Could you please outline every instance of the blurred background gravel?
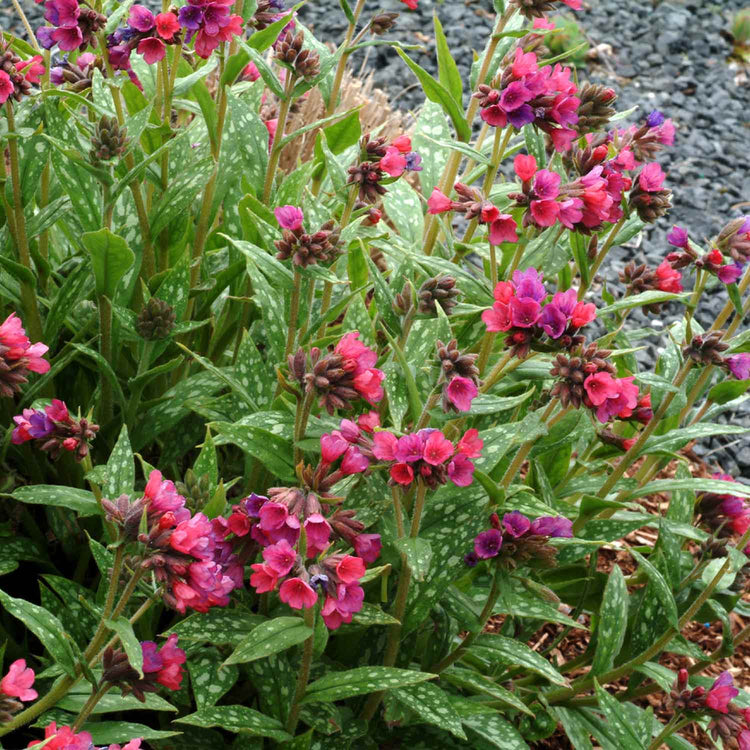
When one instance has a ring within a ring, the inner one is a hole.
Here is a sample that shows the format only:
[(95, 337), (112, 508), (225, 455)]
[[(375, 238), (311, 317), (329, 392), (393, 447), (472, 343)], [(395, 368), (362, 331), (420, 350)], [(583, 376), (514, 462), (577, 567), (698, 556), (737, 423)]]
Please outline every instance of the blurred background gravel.
[[(697, 242), (713, 237), (731, 218), (750, 213), (750, 87), (748, 71), (726, 61), (732, 49), (725, 36), (734, 14), (750, 4), (750, 0), (583, 0), (584, 9), (575, 15), (592, 49), (600, 53), (578, 70), (579, 79), (608, 84), (618, 92), (618, 109), (639, 108), (632, 121), (658, 108), (678, 126), (675, 146), (662, 152), (658, 158), (667, 173), (675, 204), (670, 214), (626, 246), (613, 250), (602, 274), (609, 290), (618, 290), (617, 271), (630, 260), (658, 265), (668, 250), (665, 235), (674, 222), (687, 228)], [(474, 50), (481, 50), (492, 27), (491, 0), (435, 1), (420, 0), (417, 11), (410, 11), (398, 0), (367, 1), (363, 19), (381, 10), (402, 11), (392, 37), (404, 43), (421, 45), (424, 50), (411, 52), (418, 63), (433, 73), (436, 69), (435, 41), (432, 31), (432, 13), (437, 10), (459, 68), (467, 80)], [(376, 85), (386, 91), (396, 107), (414, 111), (422, 100), (421, 91), (393, 50), (381, 46), (362, 51), (352, 58), (352, 66), (373, 73)], [(749, 437), (718, 438), (702, 442), (695, 450), (727, 471), (750, 479), (750, 406), (747, 402), (735, 414), (725, 414), (721, 419), (748, 426)], [(325, 41), (342, 40), (347, 23), (337, 0), (312, 0), (299, 11), (302, 19)], [(631, 323), (655, 330), (640, 358), (644, 365), (652, 364), (658, 353), (659, 332), (682, 312), (667, 305), (659, 316), (632, 315)], [(720, 286), (705, 296), (697, 316), (700, 323), (709, 325), (726, 301), (726, 292)], [(23, 36), (23, 30), (8, 0), (1, 0), (0, 27)], [(21, 0), (34, 29), (43, 23), (43, 6), (28, 0)]]

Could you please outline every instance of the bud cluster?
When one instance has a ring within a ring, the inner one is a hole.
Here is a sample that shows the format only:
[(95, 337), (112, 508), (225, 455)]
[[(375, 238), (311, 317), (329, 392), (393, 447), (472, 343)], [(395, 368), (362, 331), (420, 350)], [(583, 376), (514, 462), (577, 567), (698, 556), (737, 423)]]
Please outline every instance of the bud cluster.
[(320, 73), (320, 59), (317, 53), (309, 49), (303, 49), (304, 41), (304, 34), (300, 31), (295, 34), (293, 30), (289, 30), (275, 45), (275, 57), (278, 62), (283, 63), (290, 67), (296, 76), (309, 81)]
[(127, 129), (119, 125), (116, 117), (103, 115), (95, 126), (91, 139), (91, 148), (89, 155), (91, 162), (95, 165), (103, 161), (108, 161), (121, 156), (125, 151), (126, 147), (130, 140), (127, 136)]

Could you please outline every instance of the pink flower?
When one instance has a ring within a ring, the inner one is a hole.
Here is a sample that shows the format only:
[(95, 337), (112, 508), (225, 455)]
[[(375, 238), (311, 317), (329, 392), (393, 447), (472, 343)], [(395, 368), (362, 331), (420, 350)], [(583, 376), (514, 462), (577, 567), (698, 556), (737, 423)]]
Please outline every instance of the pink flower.
[(357, 423), (358, 427), (365, 432), (369, 433), (373, 433), (375, 428), (380, 426), (380, 418), (377, 411), (371, 410), (365, 414), (358, 416)]
[(173, 482), (168, 480), (163, 480), (161, 472), (157, 470), (153, 470), (149, 475), (149, 479), (144, 491), (144, 497), (148, 502), (148, 509), (149, 513), (161, 515), (178, 510), (185, 507), (185, 500), (177, 491)]
[(136, 4), (131, 7), (129, 16), (127, 22), (132, 28), (142, 32), (148, 32), (155, 26), (155, 19), (153, 13), (146, 7), (142, 5)]
[(405, 157), (401, 153), (398, 148), (392, 146), (387, 148), (386, 153), (379, 161), (380, 168), (392, 177), (398, 177), (405, 171), (407, 162)]
[(361, 558), (349, 555), (345, 555), (336, 565), (336, 573), (339, 579), (345, 584), (354, 583), (364, 576), (366, 571), (364, 562)]
[(449, 463), (447, 468), (449, 478), (455, 485), (460, 487), (469, 486), (473, 480), (474, 465), (464, 453), (457, 453), (453, 459)]
[(358, 331), (348, 333), (341, 338), (334, 348), (334, 352), (345, 359), (344, 368), (357, 374), (374, 367), (377, 360), (377, 356), (376, 352), (366, 346), (363, 342), (358, 339), (360, 335)]
[(726, 358), (725, 362), (729, 370), (734, 377), (740, 380), (750, 379), (750, 353), (740, 353)]
[(36, 675), (32, 669), (26, 667), (26, 662), (23, 658), (15, 661), (10, 665), (8, 673), (4, 676), (0, 682), (0, 690), (7, 696), (16, 697), (23, 701), (29, 701), (38, 698), (38, 693), (32, 689)]
[(314, 513), (307, 517), (304, 524), (307, 540), (307, 557), (311, 558), (316, 556), (328, 546), (331, 532), (331, 527), (327, 520), (319, 513)]
[[(531, 155), (518, 154), (515, 158), (514, 163), (514, 169), (516, 174), (523, 182), (530, 181), (534, 176), (537, 170), (537, 163), (535, 157)], [(516, 52), (521, 52), (520, 47)]]
[(10, 77), (7, 72), (0, 70), (0, 104), (5, 103), (10, 96), (14, 93), (15, 89)]
[(492, 308), (484, 311), (481, 317), (489, 332), (505, 331), (509, 330), (512, 326), (510, 314), (510, 309), (507, 304), (495, 303)]
[(390, 470), (390, 477), (397, 483), (403, 485), (408, 485), (414, 480), (414, 473), (412, 468), (408, 463), (400, 462), (393, 465)]
[(260, 78), (260, 73), (255, 63), (251, 62), (242, 70), (242, 78), (254, 82)]
[(457, 453), (463, 454), (468, 458), (480, 458), (483, 445), (483, 440), (479, 437), (477, 429), (473, 428), (467, 430), (457, 444)]
[[(92, 736), (87, 732), (74, 733), (70, 727), (66, 726), (57, 727), (56, 722), (53, 721), (45, 727), (45, 739), (50, 741), (44, 743), (44, 750), (89, 750), (93, 745), (92, 740)], [(28, 747), (32, 748), (43, 742), (43, 740), (29, 742)]]
[(607, 399), (616, 398), (619, 394), (619, 387), (616, 380), (607, 372), (599, 372), (588, 376), (584, 382), (584, 387), (592, 404), (598, 406), (604, 403)]
[(403, 3), (411, 10), (416, 10), (418, 5), (418, 0), (399, 0)]
[(538, 63), (536, 55), (532, 52), (524, 53), (522, 47), (516, 48), (514, 61), (511, 68), (513, 75), (519, 78), (537, 72), (538, 68)]
[(437, 188), (434, 188), (430, 197), (427, 202), (428, 206), (428, 213), (433, 215), (451, 211), (453, 208), (453, 202)]
[(502, 523), (507, 533), (514, 538), (519, 538), (528, 532), (531, 527), (531, 521), (519, 511), (516, 510), (503, 516)]
[(646, 192), (654, 192), (660, 190), (664, 181), (666, 176), (663, 172), (661, 166), (655, 161), (644, 166), (639, 177), (639, 184), (642, 190)]
[(561, 178), (559, 174), (543, 169), (536, 172), (534, 182), (534, 194), (541, 200), (552, 200), (558, 197)]
[(396, 459), (395, 453), (398, 443), (398, 438), (393, 434), (387, 431), (381, 431), (374, 434), (373, 441), (374, 445), (373, 452), (376, 458), (383, 461), (392, 461)]
[(168, 41), (172, 39), (175, 33), (179, 32), (180, 26), (179, 22), (176, 16), (172, 13), (159, 13), (155, 19), (155, 24), (157, 32), (161, 38)]
[(411, 140), (409, 136), (403, 135), (396, 138), (392, 141), (391, 146), (395, 147), (400, 153), (405, 154), (411, 152), (412, 148)]
[(731, 284), (736, 282), (742, 274), (742, 267), (736, 263), (720, 266), (717, 272), (717, 276), (722, 283), (727, 284)]
[(705, 700), (707, 707), (724, 714), (728, 713), (728, 707), (731, 700), (739, 694), (739, 690), (734, 685), (732, 676), (727, 670), (717, 678), (705, 696)]
[(683, 288), (681, 281), (681, 272), (672, 268), (668, 261), (664, 260), (656, 269), (656, 273), (658, 281), (658, 286), (661, 291), (676, 293), (682, 292)]
[(533, 326), (539, 318), (541, 311), (541, 306), (537, 301), (529, 297), (518, 298), (514, 297), (510, 303), (511, 318), (513, 326), (523, 328), (529, 328)]
[(548, 227), (554, 225), (558, 218), (560, 213), (560, 204), (554, 200), (533, 200), (530, 205), (530, 210), (536, 224), (542, 227)]
[(279, 597), (281, 601), (287, 604), (292, 608), (298, 610), (310, 608), (314, 606), (317, 600), (317, 594), (308, 584), (298, 577), (294, 577), (287, 580), (282, 584), (279, 590)]
[(445, 462), (453, 453), (453, 444), (448, 440), (444, 436), (438, 429), (429, 435), (424, 445), (423, 454), (423, 458), (425, 462), (433, 466), (437, 466)]
[(592, 322), (596, 317), (596, 306), (592, 303), (586, 303), (578, 301), (571, 315), (571, 322), (574, 327), (580, 328)]
[(250, 566), (253, 572), (250, 577), (250, 585), (255, 589), (257, 593), (266, 593), (275, 589), (278, 579), (276, 573), (269, 565), (256, 563)]
[(539, 29), (550, 30), (555, 28), (555, 24), (544, 17), (538, 17), (540, 18), (535, 18), (532, 27), (534, 29)]
[(555, 149), (559, 154), (570, 150), (573, 142), (577, 136), (576, 130), (562, 127), (553, 129), (549, 134)]
[(509, 214), (501, 214), (490, 224), (489, 236), (489, 240), (492, 245), (498, 245), (504, 242), (515, 242), (518, 240), (516, 220)]
[(360, 534), (355, 537), (353, 545), (356, 555), (362, 559), (366, 563), (370, 563), (375, 561), (379, 555), (382, 547), (381, 538), (379, 534)]
[(147, 64), (153, 64), (163, 59), (166, 53), (166, 48), (163, 41), (157, 37), (148, 37), (140, 41), (137, 48), (137, 52), (142, 55)]
[(455, 376), (447, 386), (444, 391), (448, 401), (460, 411), (470, 411), (472, 401), (478, 394), (478, 389), (474, 381), (468, 378), (460, 376)]
[(281, 540), (275, 544), (265, 548), (262, 553), (266, 566), (278, 577), (282, 577), (288, 574), (291, 570), (297, 558), (297, 551), (285, 540)]
[(322, 435), (320, 441), (322, 460), (324, 463), (331, 464), (344, 454), (349, 447), (349, 443), (344, 439), (340, 433), (335, 432)]
[(377, 368), (370, 368), (356, 375), (353, 382), (355, 388), (362, 397), (371, 404), (377, 403), (382, 400), (384, 393), (381, 383), (385, 377), (385, 373)]
[(299, 208), (291, 205), (280, 206), (274, 209), (274, 214), (279, 224), (282, 228), (294, 231), (301, 229), (303, 224), (304, 214)]
[(27, 60), (16, 63), (16, 69), (19, 73), (25, 70), (27, 71), (24, 75), (25, 80), (32, 84), (36, 85), (40, 83), (41, 77), (45, 70), (41, 55), (37, 55)]
[(170, 546), (179, 552), (201, 559), (212, 559), (214, 546), (213, 528), (209, 519), (203, 513), (196, 513), (192, 518), (177, 525), (170, 538)]
[(369, 461), (356, 446), (350, 446), (346, 452), (343, 460), (341, 464), (341, 471), (347, 476), (364, 472), (369, 468)]
[(281, 528), (286, 522), (289, 517), (289, 513), (287, 507), (281, 503), (271, 502), (265, 502), (259, 511), (260, 521), (259, 526), (265, 531), (272, 531)]

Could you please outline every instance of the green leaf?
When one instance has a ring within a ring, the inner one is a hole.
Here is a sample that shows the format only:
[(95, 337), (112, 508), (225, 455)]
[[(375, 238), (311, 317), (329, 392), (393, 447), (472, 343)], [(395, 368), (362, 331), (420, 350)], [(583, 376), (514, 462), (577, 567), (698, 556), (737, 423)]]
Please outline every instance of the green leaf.
[(207, 474), (212, 487), (216, 485), (218, 481), (218, 462), (216, 448), (209, 429), (207, 426), (203, 445), (199, 454), (193, 466), (193, 470), (196, 476), (200, 477)]
[(598, 310), (598, 315), (613, 313), (625, 309), (630, 309), (655, 303), (673, 300), (683, 300), (688, 298), (689, 293), (674, 293), (652, 290), (625, 297), (617, 301)]
[(581, 719), (577, 711), (559, 706), (555, 706), (554, 711), (563, 727), (564, 731), (572, 746), (576, 750), (594, 750), (590, 740), (590, 732), (586, 722)]
[(212, 428), (219, 434), (223, 436), (263, 463), (267, 469), (280, 479), (293, 480), (294, 476), (293, 461), (291, 446), (288, 441), (266, 430), (250, 425), (216, 422), (211, 424)]
[(135, 469), (133, 453), (129, 440), (127, 426), (123, 425), (118, 439), (106, 465), (106, 480), (102, 488), (104, 497), (114, 500), (122, 494), (132, 494), (135, 482)]
[(177, 623), (161, 635), (166, 636), (175, 632), (181, 640), (220, 645), (227, 644), (235, 646), (242, 642), (256, 626), (265, 621), (265, 617), (244, 610), (212, 608), (209, 612), (195, 614)]
[(399, 180), (388, 186), (388, 191), (383, 197), (383, 202), (389, 217), (402, 237), (412, 243), (417, 243), (422, 235), (424, 219), (422, 205), (416, 192), (406, 180)]
[(422, 538), (405, 537), (395, 541), (394, 545), (406, 558), (415, 580), (420, 581), (424, 581), (425, 577), (429, 571), (432, 554), (432, 549), (429, 540)]
[(82, 730), (90, 733), (94, 744), (107, 746), (113, 743), (126, 743), (136, 737), (146, 740), (152, 740), (163, 739), (178, 735), (180, 732), (157, 730), (142, 724), (119, 720), (121, 721), (98, 721), (83, 725)]
[(639, 488), (629, 491), (623, 500), (627, 502), (637, 498), (664, 492), (671, 492), (677, 490), (690, 490), (694, 492), (709, 492), (717, 494), (730, 494), (745, 497), (750, 497), (750, 487), (741, 483), (713, 479), (699, 478), (688, 478), (684, 479), (674, 479), (654, 480)]
[(545, 164), (547, 160), (546, 157), (546, 150), (543, 138), (537, 129), (532, 125), (526, 125), (522, 127), (527, 150), (529, 154), (535, 157), (537, 164)]
[(235, 684), (239, 676), (239, 669), (235, 666), (222, 666), (222, 657), (216, 649), (202, 649), (188, 658), (187, 666), (190, 676), (190, 682), (197, 706), (199, 710), (216, 704)]
[(638, 562), (643, 569), (647, 576), (651, 585), (653, 585), (658, 595), (658, 600), (663, 606), (668, 620), (670, 624), (676, 627), (678, 623), (678, 617), (677, 606), (671, 588), (663, 576), (652, 563), (647, 560), (636, 550), (631, 548), (630, 553)]
[(465, 726), (492, 747), (502, 750), (528, 750), (528, 745), (518, 731), (505, 719), (498, 714), (479, 713), (462, 717), (462, 721)]
[(359, 114), (359, 110), (355, 110), (350, 112), (347, 116), (323, 129), (329, 150), (335, 155), (341, 154), (348, 148), (358, 142), (361, 135), (361, 126)]
[(617, 656), (622, 648), (627, 627), (628, 604), (629, 600), (627, 588), (620, 566), (615, 565), (607, 581), (603, 596), (599, 622), (597, 629), (597, 646), (591, 670), (592, 675), (601, 674), (611, 669)]
[(472, 693), (488, 696), (530, 716), (534, 715), (522, 700), (509, 690), (497, 684), (487, 677), (472, 670), (453, 666), (441, 673), (441, 680), (445, 680)]
[(509, 666), (521, 666), (544, 677), (554, 684), (567, 686), (568, 682), (548, 661), (521, 642), (495, 634), (484, 634), (479, 636), (469, 650), (495, 663), (499, 662)]
[(729, 298), (733, 305), (738, 315), (742, 317), (744, 315), (743, 310), (743, 306), (741, 297), (737, 283), (733, 283), (726, 286)]
[[(259, 52), (263, 52), (267, 49), (275, 42), (283, 28), (286, 26), (289, 21), (287, 12), (283, 17), (263, 29), (259, 31), (255, 31), (247, 40), (247, 45)], [(303, 3), (299, 3), (292, 8), (290, 12), (293, 13), (300, 8)]]
[(440, 82), (450, 94), (456, 103), (461, 103), (463, 90), (462, 79), (455, 61), (452, 56), (440, 21), (436, 12), (433, 17), (436, 43), (436, 47), (438, 62), (438, 74)]
[(305, 625), (299, 617), (278, 617), (260, 624), (245, 638), (240, 642), (230, 656), (224, 661), (224, 665), (247, 663), (283, 651), (308, 639), (313, 633), (312, 629)]
[(234, 733), (248, 733), (255, 736), (269, 737), (279, 742), (283, 742), (291, 739), (290, 735), (286, 732), (280, 722), (253, 709), (240, 705), (223, 705), (207, 707), (179, 719), (174, 719), (175, 723), (181, 723), (205, 728), (219, 727)]
[(384, 611), (379, 607), (364, 601), (361, 611), (353, 615), (353, 622), (358, 625), (363, 626), (399, 624), (399, 621)]
[(320, 678), (309, 685), (301, 703), (328, 702), (378, 691), (404, 687), (420, 683), (437, 677), (437, 675), (413, 670), (376, 666), (374, 667), (361, 667), (339, 672), (331, 672)]
[(390, 698), (401, 704), (418, 715), (426, 723), (431, 724), (449, 732), (460, 739), (466, 739), (466, 735), (461, 725), (461, 719), (453, 707), (448, 696), (441, 688), (434, 684), (425, 682), (391, 691)]
[(594, 683), (596, 695), (599, 705), (607, 720), (609, 728), (617, 741), (618, 746), (624, 750), (645, 750), (645, 746), (641, 742), (633, 730), (623, 711), (623, 706), (610, 694), (602, 688), (595, 679)]
[[(724, 404), (729, 402), (748, 392), (750, 388), (750, 380), (727, 380), (714, 385), (710, 390), (708, 394), (708, 400), (718, 404)], [(729, 425), (717, 425), (716, 428), (725, 428)]]
[(108, 361), (97, 351), (81, 344), (72, 343), (73, 348), (94, 361), (100, 374), (104, 375), (111, 383), (118, 403), (123, 405), (125, 401), (123, 391), (117, 376)]
[(46, 650), (59, 666), (71, 677), (76, 677), (76, 661), (72, 645), (72, 641), (65, 632), (62, 624), (59, 619), (42, 607), (24, 600), (15, 598), (0, 590), (0, 601), (7, 612), (23, 622), (26, 627), (39, 639)]
[(84, 233), (81, 238), (81, 242), (90, 255), (96, 286), (96, 293), (113, 299), (119, 283), (134, 263), (135, 256), (123, 238), (116, 235), (106, 228), (102, 228), (98, 231)]
[(451, 132), (442, 109), (439, 105), (428, 100), (421, 107), (412, 139), (413, 146), (422, 156), (423, 169), (420, 173), (420, 181), (424, 195), (429, 196), (434, 188), (438, 183), (443, 169), (448, 158), (448, 149), (440, 144), (446, 142), (450, 143)]
[(464, 116), (461, 106), (446, 87), (436, 80), (420, 66), (409, 58), (401, 49), (396, 49), (397, 54), (402, 58), (418, 79), (428, 99), (441, 105), (453, 124), (459, 140), (467, 142), (471, 139), (471, 129)]
[(48, 506), (63, 507), (73, 510), (81, 517), (100, 515), (100, 508), (94, 496), (91, 492), (70, 487), (50, 485), (29, 485), (17, 488), (10, 496), (22, 503)]
[(128, 658), (129, 663), (138, 673), (141, 678), (143, 677), (143, 654), (140, 642), (135, 634), (132, 624), (127, 618), (121, 616), (114, 620), (105, 620), (106, 625), (117, 634)]

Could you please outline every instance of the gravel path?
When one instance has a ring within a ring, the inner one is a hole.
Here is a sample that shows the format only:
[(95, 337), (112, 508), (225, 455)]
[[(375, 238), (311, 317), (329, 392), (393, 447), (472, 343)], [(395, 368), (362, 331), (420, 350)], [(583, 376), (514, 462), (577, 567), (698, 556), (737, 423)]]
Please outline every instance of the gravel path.
[[(687, 227), (696, 241), (715, 235), (729, 219), (750, 212), (750, 83), (737, 82), (738, 71), (725, 62), (731, 48), (719, 32), (728, 28), (733, 13), (747, 5), (748, 0), (669, 0), (584, 0), (584, 9), (576, 15), (593, 45), (610, 44), (613, 53), (579, 71), (579, 78), (608, 84), (617, 90), (620, 110), (638, 106), (641, 114), (658, 108), (674, 120), (678, 128), (675, 146), (659, 155), (673, 193), (673, 212), (645, 231), (631, 247), (615, 249), (603, 272), (609, 289), (618, 289), (617, 270), (630, 259), (656, 266), (667, 252), (666, 233), (673, 222)], [(402, 11), (394, 36), (404, 43), (423, 45), (424, 51), (411, 53), (419, 64), (431, 71), (436, 69), (435, 46), (432, 31), (432, 12), (437, 10), (461, 73), (467, 78), (473, 49), (481, 50), (492, 26), (491, 0), (442, 1), (420, 0), (418, 11), (410, 12), (397, 0), (367, 0), (363, 18), (382, 10)], [(364, 62), (367, 70), (373, 70), (376, 84), (385, 89), (400, 108), (417, 109), (422, 95), (393, 49), (375, 46), (352, 60), (355, 66)], [(347, 24), (337, 0), (315, 0), (302, 8), (300, 17), (326, 40), (341, 40)], [(706, 442), (696, 449), (719, 461), (725, 470), (750, 478), (750, 437), (739, 441), (720, 439)], [(703, 325), (710, 324), (727, 298), (724, 290), (717, 288), (703, 303), (697, 317)], [(656, 335), (680, 310), (667, 308), (657, 318), (633, 314), (633, 324), (653, 327)], [(7, 3), (0, 11), (0, 26), (23, 33)], [(33, 28), (42, 22), (43, 7), (28, 0), (20, 0), (29, 14)], [(750, 407), (726, 418), (750, 427)], [(644, 363), (651, 362), (658, 351), (653, 343), (643, 357)]]

